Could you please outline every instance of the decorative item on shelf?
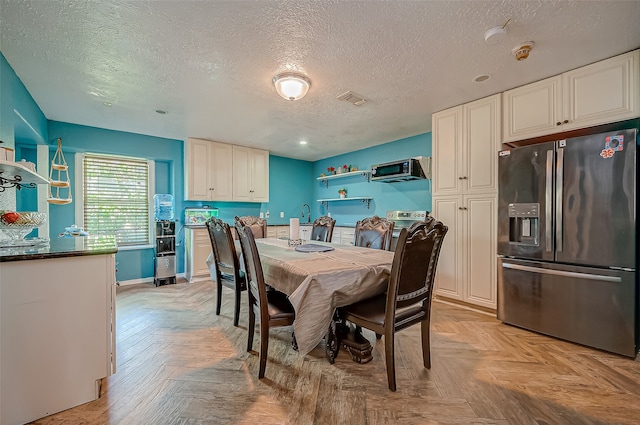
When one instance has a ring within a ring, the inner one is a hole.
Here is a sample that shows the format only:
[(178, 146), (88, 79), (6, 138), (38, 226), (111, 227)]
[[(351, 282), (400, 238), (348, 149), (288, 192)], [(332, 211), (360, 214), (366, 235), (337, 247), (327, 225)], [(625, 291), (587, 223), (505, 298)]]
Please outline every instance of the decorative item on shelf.
[(321, 173), (320, 176), (321, 177), (326, 177), (326, 174), (325, 173)]
[(350, 166), (350, 170), (353, 171), (358, 171), (358, 167), (354, 166)]
[[(50, 173), (49, 178), (50, 182), (49, 189), (49, 195), (47, 199), (48, 203), (61, 205), (72, 203), (72, 198), (67, 164), (61, 149), (61, 138), (58, 138), (57, 142), (58, 146), (51, 163)], [(61, 196), (66, 188), (67, 194), (66, 198)], [(54, 171), (56, 174), (56, 178), (54, 178)]]
[(344, 173), (346, 173), (350, 171), (350, 166), (347, 166), (345, 163), (342, 167)]
[(329, 167), (327, 168), (328, 174), (329, 175), (335, 175), (336, 173), (335, 168), (333, 167)]
[(338, 190), (338, 195), (339, 193), (340, 198), (346, 198), (347, 192), (346, 188), (342, 188)]

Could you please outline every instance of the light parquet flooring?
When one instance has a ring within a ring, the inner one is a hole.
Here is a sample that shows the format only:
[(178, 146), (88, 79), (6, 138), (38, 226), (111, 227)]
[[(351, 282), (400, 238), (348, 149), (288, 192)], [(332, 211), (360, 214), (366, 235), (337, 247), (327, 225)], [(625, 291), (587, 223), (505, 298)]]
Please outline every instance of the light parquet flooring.
[[(290, 348), (291, 328), (272, 328), (265, 379), (257, 380), (258, 355), (246, 352), (247, 301), (243, 294), (240, 327), (232, 326), (233, 300), (232, 292), (224, 288), (222, 314), (215, 316), (215, 285), (210, 281), (161, 286), (139, 285), (119, 288), (117, 298), (117, 373), (106, 380), (100, 399), (33, 422), (40, 425), (118, 424), (216, 425), (327, 424), (500, 424), (535, 425), (554, 424), (640, 424), (640, 362), (536, 334), (503, 324), (492, 316), (436, 301), (432, 312), (432, 369), (422, 368), (419, 325), (396, 334), (397, 393), (390, 392), (387, 387), (383, 342), (367, 331), (365, 335), (374, 345), (373, 361), (363, 365), (352, 362), (346, 352), (341, 351), (334, 365), (327, 363), (322, 345), (306, 356), (301, 356)], [(256, 334), (254, 349), (258, 348), (259, 338)]]

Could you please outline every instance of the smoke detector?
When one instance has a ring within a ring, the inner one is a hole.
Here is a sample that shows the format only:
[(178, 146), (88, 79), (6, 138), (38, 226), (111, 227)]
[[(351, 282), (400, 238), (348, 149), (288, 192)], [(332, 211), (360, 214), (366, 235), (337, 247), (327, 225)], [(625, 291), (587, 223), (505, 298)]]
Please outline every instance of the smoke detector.
[(517, 61), (521, 61), (527, 59), (531, 50), (533, 49), (534, 43), (533, 41), (528, 41), (516, 46), (512, 49), (512, 53), (514, 54)]
[(488, 44), (493, 45), (500, 43), (505, 39), (506, 35), (506, 30), (504, 26), (496, 26), (486, 31), (484, 35), (485, 42)]
[(485, 32), (484, 37), (486, 43), (492, 45), (500, 43), (506, 38), (507, 33), (506, 28), (509, 23), (511, 19), (509, 19), (501, 26), (497, 26), (490, 29)]

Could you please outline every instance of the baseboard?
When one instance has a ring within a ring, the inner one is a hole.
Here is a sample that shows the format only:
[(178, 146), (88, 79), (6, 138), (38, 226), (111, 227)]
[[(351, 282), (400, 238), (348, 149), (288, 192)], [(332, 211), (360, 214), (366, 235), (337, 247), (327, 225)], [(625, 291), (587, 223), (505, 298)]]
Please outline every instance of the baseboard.
[[(118, 287), (119, 286), (125, 286), (139, 284), (145, 284), (149, 283), (154, 284), (154, 277), (148, 277), (146, 278), (141, 278), (122, 281), (117, 282)], [(181, 279), (185, 281), (185, 273), (180, 273), (176, 275), (177, 280)]]
[(469, 304), (461, 301), (450, 299), (439, 295), (434, 298), (434, 301), (440, 302), (446, 304), (462, 308), (484, 314), (489, 315), (495, 318), (497, 314), (496, 310), (485, 307)]

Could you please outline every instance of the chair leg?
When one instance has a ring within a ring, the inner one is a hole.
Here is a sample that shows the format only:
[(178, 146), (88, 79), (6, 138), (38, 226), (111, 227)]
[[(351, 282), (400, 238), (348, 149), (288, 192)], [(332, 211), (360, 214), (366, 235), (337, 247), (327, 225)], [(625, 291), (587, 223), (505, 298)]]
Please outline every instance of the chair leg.
[(248, 352), (252, 351), (252, 347), (253, 343), (255, 327), (255, 313), (252, 306), (249, 307), (248, 329), (248, 333), (247, 352)]
[(266, 368), (268, 348), (269, 338), (269, 323), (264, 323), (261, 319), (260, 328), (260, 342), (259, 367), (259, 371), (258, 378), (261, 379), (264, 377)]
[(389, 389), (395, 392), (396, 390), (395, 364), (394, 351), (394, 343), (395, 335), (393, 331), (385, 333), (385, 352), (387, 373)]
[(222, 289), (222, 285), (218, 279), (217, 282), (217, 294), (216, 311), (216, 315), (220, 315), (221, 305)]
[(430, 320), (424, 320), (421, 324), (422, 349), (423, 353), (423, 361), (424, 367), (429, 369), (431, 368), (430, 345)]
[(241, 295), (241, 291), (237, 290), (235, 292), (235, 300), (234, 321), (234, 326), (238, 327), (240, 310)]

